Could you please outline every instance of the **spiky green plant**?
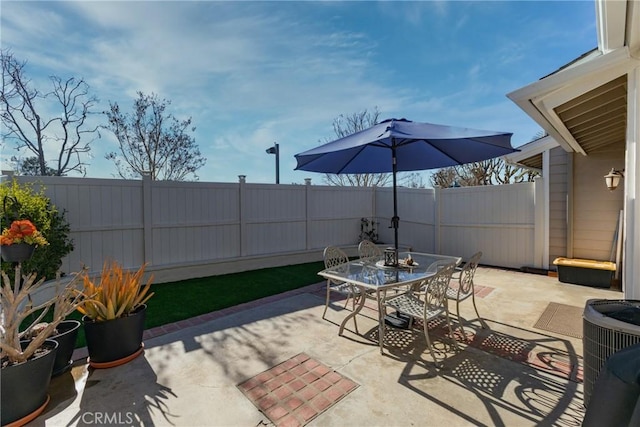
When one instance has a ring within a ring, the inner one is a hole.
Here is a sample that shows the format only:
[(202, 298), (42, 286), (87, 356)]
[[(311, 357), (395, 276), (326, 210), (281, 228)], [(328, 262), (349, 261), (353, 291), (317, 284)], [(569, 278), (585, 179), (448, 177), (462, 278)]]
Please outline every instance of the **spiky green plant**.
[(125, 270), (117, 261), (105, 261), (101, 274), (97, 283), (86, 273), (83, 276), (84, 293), (93, 297), (77, 310), (81, 313), (94, 321), (102, 321), (114, 319), (130, 314), (150, 299), (153, 294), (149, 292), (154, 276), (150, 276), (146, 284), (142, 285), (142, 279), (146, 265), (142, 265), (135, 274)]

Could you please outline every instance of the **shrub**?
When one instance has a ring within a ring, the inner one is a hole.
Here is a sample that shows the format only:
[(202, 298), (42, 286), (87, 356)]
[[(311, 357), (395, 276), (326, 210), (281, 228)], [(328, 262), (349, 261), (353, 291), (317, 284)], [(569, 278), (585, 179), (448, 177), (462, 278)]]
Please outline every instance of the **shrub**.
[[(69, 238), (70, 227), (65, 217), (65, 211), (61, 212), (55, 207), (44, 193), (43, 186), (39, 191), (35, 191), (32, 184), (19, 184), (14, 178), (12, 181), (3, 183), (0, 187), (1, 214), (0, 219), (2, 229), (9, 227), (14, 220), (21, 219), (28, 219), (35, 225), (49, 243), (36, 249), (31, 259), (22, 263), (22, 269), (25, 274), (33, 272), (37, 273), (39, 277), (44, 277), (48, 280), (56, 279), (56, 275), (62, 264), (62, 259), (74, 249), (73, 241)], [(13, 279), (13, 264), (2, 261), (2, 270)]]

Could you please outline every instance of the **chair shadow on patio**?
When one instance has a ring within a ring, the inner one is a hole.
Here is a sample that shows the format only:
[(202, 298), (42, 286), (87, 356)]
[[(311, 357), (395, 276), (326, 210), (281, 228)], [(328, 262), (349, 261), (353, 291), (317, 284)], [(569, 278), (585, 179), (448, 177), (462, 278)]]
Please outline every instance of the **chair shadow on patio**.
[[(465, 406), (456, 401), (456, 392), (442, 393), (443, 387), (433, 387), (432, 383), (445, 381), (475, 395), (478, 401), (468, 403), (474, 405), (482, 404), (493, 425), (509, 425), (509, 412), (518, 419), (526, 418), (536, 425), (579, 426), (584, 416), (583, 395), (578, 386), (581, 381), (580, 359), (569, 341), (486, 319), (490, 329), (482, 329), (479, 324), (468, 328), (465, 338), (457, 330), (455, 334), (462, 350), (456, 353), (450, 342), (445, 321), (432, 321), (429, 328), (436, 353), (442, 358), (443, 367), (437, 370), (430, 357), (421, 325), (414, 325), (414, 330), (388, 328), (385, 334), (385, 355), (406, 363), (397, 382), (473, 424), (477, 424), (478, 420), (464, 410)], [(379, 330), (375, 326), (364, 335), (367, 339), (377, 342)], [(507, 389), (514, 391), (517, 397), (517, 403), (511, 402), (504, 398)], [(494, 328), (509, 329), (513, 334), (495, 330)]]

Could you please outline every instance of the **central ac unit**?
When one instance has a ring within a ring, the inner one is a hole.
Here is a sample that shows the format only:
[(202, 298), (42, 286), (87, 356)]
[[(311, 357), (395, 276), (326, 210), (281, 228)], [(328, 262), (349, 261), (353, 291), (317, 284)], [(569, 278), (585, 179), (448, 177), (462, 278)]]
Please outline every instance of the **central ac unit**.
[(584, 384), (584, 406), (588, 405), (596, 380), (608, 357), (619, 350), (640, 342), (640, 301), (630, 300), (610, 300), (592, 299), (587, 301), (583, 315), (583, 342), (584, 364), (583, 370)]

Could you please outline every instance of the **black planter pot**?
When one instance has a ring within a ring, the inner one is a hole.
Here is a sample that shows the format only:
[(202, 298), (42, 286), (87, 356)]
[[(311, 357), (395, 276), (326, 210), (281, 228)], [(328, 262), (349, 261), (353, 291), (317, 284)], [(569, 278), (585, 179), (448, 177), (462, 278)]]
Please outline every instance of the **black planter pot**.
[(77, 320), (64, 320), (57, 327), (58, 335), (51, 337), (51, 340), (58, 342), (58, 347), (52, 374), (53, 378), (54, 377), (63, 373), (70, 369), (73, 362), (72, 357), (76, 342), (81, 322)]
[(0, 249), (1, 254), (2, 258), (5, 262), (22, 262), (30, 259), (35, 249), (35, 245), (30, 245), (26, 243), (16, 243), (18, 244), (7, 245), (3, 245)]
[(127, 362), (141, 353), (145, 319), (146, 315), (146, 305), (143, 305), (129, 315), (116, 319), (99, 322), (91, 321), (84, 315), (83, 322), (89, 356), (90, 365), (96, 368), (111, 367)]
[(23, 425), (31, 421), (43, 411), (49, 401), (48, 390), (58, 345), (55, 341), (48, 340), (42, 345), (51, 351), (41, 356), (23, 363), (6, 367), (1, 370), (0, 375), (1, 388), (0, 392), (1, 406), (0, 404), (1, 422), (3, 426), (12, 423)]

